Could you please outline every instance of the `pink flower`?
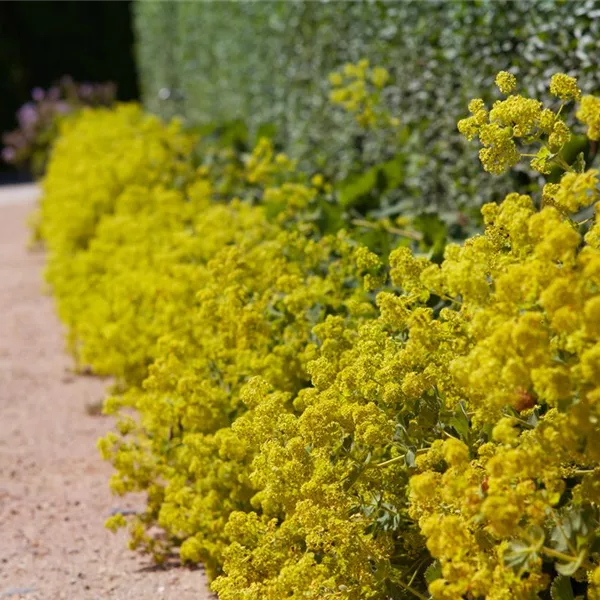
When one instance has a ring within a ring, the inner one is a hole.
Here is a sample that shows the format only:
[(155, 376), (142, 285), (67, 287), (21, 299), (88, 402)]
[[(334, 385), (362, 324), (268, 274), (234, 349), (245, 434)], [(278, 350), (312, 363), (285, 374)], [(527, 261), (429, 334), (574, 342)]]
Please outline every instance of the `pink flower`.
[(41, 102), (44, 98), (45, 97), (45, 93), (43, 89), (39, 87), (37, 87), (32, 90), (32, 96), (33, 100), (37, 102)]
[(11, 163), (15, 158), (16, 154), (14, 149), (10, 147), (3, 147), (1, 155), (3, 160), (7, 163)]

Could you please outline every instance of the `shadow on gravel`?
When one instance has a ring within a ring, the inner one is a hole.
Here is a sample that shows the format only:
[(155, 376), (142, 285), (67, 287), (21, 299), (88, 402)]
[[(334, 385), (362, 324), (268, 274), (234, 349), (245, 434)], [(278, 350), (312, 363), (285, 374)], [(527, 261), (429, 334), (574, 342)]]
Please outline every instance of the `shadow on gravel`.
[(138, 573), (149, 573), (167, 571), (184, 568), (189, 571), (204, 571), (204, 567), (201, 565), (193, 565), (183, 564), (177, 555), (173, 555), (160, 564), (151, 564), (141, 567), (135, 571)]

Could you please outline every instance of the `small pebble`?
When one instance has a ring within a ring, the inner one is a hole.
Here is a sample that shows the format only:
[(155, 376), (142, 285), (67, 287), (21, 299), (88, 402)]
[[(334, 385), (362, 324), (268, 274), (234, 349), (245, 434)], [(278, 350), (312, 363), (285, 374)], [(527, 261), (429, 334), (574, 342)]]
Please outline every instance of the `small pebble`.
[(36, 591), (34, 587), (24, 587), (22, 588), (10, 588), (0, 594), (0, 598), (6, 598), (11, 596), (22, 595)]
[(135, 515), (139, 512), (133, 509), (119, 508), (112, 508), (110, 511), (110, 516), (113, 516), (117, 514), (120, 514), (124, 516)]

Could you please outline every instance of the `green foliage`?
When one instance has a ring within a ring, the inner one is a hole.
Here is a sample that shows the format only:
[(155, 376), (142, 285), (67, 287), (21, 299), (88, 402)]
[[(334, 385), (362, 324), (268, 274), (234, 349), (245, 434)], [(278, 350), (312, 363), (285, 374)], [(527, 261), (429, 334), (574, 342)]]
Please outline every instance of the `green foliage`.
[[(596, 42), (600, 35), (600, 2), (591, 0), (574, 3), (557, 0), (513, 0), (366, 2), (263, 1), (259, 2), (139, 2), (134, 4), (143, 92), (147, 107), (164, 115), (181, 114), (192, 123), (226, 122), (237, 117), (248, 124), (251, 140), (265, 124), (277, 131), (275, 141), (305, 169), (323, 173), (327, 179), (342, 186), (344, 202), (352, 202), (374, 182), (371, 169), (395, 157), (402, 157), (394, 171), (402, 176), (376, 198), (376, 207), (402, 215), (410, 204), (421, 210), (472, 208), (491, 200), (499, 200), (518, 185), (521, 190), (539, 179), (524, 167), (493, 182), (479, 170), (455, 128), (468, 100), (487, 89), (498, 70), (510, 68), (524, 83), (526, 92), (539, 96), (546, 93), (544, 85), (559, 64), (566, 73), (579, 73), (590, 93), (600, 88), (600, 73), (596, 67)], [(391, 144), (388, 130), (365, 131), (355, 118), (327, 100), (332, 88), (326, 77), (345, 63), (355, 63), (366, 58), (373, 65), (384, 65), (392, 76), (381, 95), (382, 106), (401, 120), (402, 135)], [(169, 100), (158, 99), (162, 88), (170, 89)], [(373, 202), (359, 207), (363, 214), (374, 209)]]

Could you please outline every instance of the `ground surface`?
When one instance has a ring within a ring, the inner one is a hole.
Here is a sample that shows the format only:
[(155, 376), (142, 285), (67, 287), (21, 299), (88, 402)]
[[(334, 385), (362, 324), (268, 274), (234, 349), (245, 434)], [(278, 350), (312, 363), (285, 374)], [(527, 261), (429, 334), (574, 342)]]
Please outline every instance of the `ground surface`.
[(54, 313), (52, 299), (42, 293), (43, 254), (25, 249), (28, 236), (25, 221), (34, 206), (36, 188), (26, 185), (0, 189), (0, 598), (23, 598), (27, 600), (109, 600), (205, 600), (210, 598), (203, 573), (178, 567), (157, 571), (146, 561), (127, 550), (125, 535), (109, 533), (102, 524), (113, 509), (136, 508), (135, 504), (111, 497), (107, 485), (112, 468), (99, 458), (94, 442), (112, 425), (108, 418), (89, 415), (85, 407), (102, 399), (105, 383), (95, 378), (73, 375), (70, 370), (71, 362), (64, 352), (60, 325)]

